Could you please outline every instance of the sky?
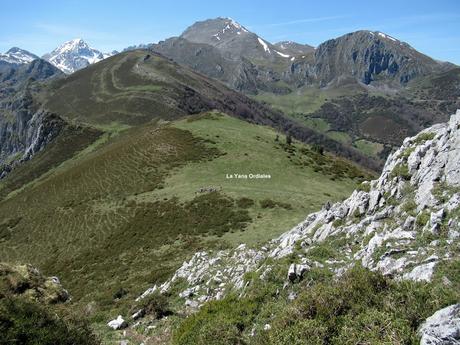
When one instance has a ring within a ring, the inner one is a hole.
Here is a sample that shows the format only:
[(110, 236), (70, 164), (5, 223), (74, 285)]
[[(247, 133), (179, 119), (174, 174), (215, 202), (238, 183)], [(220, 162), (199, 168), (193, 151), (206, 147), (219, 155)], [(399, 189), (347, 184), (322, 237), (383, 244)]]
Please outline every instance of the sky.
[(4, 52), (14, 45), (41, 56), (66, 41), (79, 37), (95, 48), (104, 52), (119, 50), (134, 44), (157, 42), (166, 38), (179, 35), (190, 25), (197, 21), (217, 17), (230, 17), (272, 43), (283, 40), (290, 40), (315, 46), (329, 39), (360, 29), (381, 31), (408, 43), (416, 49), (436, 59), (460, 64), (460, 0), (427, 0), (343, 1), (253, 0), (220, 0), (184, 1), (168, 0), (156, 1), (126, 0), (122, 1), (84, 0), (75, 1), (24, 0), (20, 1), (2, 1), (0, 16), (0, 52)]

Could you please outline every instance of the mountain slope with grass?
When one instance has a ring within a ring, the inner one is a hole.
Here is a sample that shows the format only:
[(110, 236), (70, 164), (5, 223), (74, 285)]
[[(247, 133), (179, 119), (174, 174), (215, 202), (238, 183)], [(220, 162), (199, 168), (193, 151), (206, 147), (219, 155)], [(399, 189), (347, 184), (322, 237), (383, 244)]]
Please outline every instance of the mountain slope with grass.
[(218, 82), (172, 62), (160, 55), (146, 50), (138, 50), (118, 54), (51, 84), (51, 86), (36, 97), (48, 111), (58, 114), (67, 121), (81, 123), (94, 126), (108, 126), (113, 125), (136, 126), (154, 120), (173, 120), (191, 114), (214, 110), (218, 110), (253, 123), (268, 125), (305, 143), (321, 145), (328, 151), (354, 161), (368, 168), (377, 170), (379, 162), (362, 154), (357, 150), (321, 134), (287, 117), (283, 113), (265, 106), (240, 93), (232, 90)]
[[(170, 335), (173, 344), (221, 344), (228, 343), (267, 344), (303, 343), (322, 344), (353, 344), (361, 342), (403, 344), (454, 344), (459, 341), (458, 327), (460, 292), (458, 276), (460, 271), (459, 231), (460, 213), (460, 171), (458, 165), (460, 150), (460, 109), (447, 123), (437, 124), (404, 141), (403, 145), (389, 157), (379, 179), (364, 183), (343, 202), (325, 204), (321, 211), (311, 214), (291, 230), (261, 246), (242, 245), (228, 250), (198, 252), (178, 269), (171, 278), (150, 288), (137, 298), (135, 305), (140, 307), (145, 299), (161, 296), (169, 298), (171, 318), (167, 319), (145, 316), (131, 325), (131, 334), (143, 334), (146, 339), (152, 339), (159, 334)], [(156, 325), (160, 330), (149, 330), (145, 325)]]
[[(150, 285), (163, 281), (196, 251), (211, 248), (225, 248), (241, 242), (259, 243), (279, 234), (279, 230), (301, 220), (303, 214), (317, 209), (329, 200), (338, 200), (346, 195), (361, 181), (369, 177), (369, 173), (350, 162), (296, 141), (286, 144), (286, 137), (268, 127), (254, 124), (216, 112), (210, 112), (168, 122), (152, 122), (127, 128), (107, 127), (101, 129), (91, 145), (82, 148), (56, 166), (32, 178), (28, 175), (46, 164), (47, 154), (53, 155), (68, 144), (57, 141), (1, 181), (0, 224), (0, 250), (2, 258), (11, 262), (31, 262), (45, 272), (58, 275), (72, 296), (73, 303), (79, 308), (89, 308), (88, 316), (103, 337), (108, 331), (104, 323), (107, 318), (116, 313), (124, 314), (130, 308), (129, 301)], [(227, 174), (248, 175), (248, 179), (227, 179)], [(249, 178), (250, 174), (270, 175), (270, 178)]]

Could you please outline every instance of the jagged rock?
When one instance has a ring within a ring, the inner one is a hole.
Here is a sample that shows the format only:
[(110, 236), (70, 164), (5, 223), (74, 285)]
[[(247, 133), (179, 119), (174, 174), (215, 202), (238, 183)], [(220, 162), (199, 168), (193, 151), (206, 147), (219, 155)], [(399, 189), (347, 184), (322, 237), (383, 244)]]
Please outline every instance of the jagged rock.
[(373, 212), (376, 208), (378, 205), (380, 201), (381, 195), (380, 191), (376, 190), (372, 190), (369, 194), (369, 206), (368, 210), (369, 212)]
[(107, 325), (114, 330), (118, 330), (126, 328), (128, 325), (121, 315), (117, 315), (119, 316), (115, 319), (108, 322)]
[(309, 266), (305, 264), (291, 264), (288, 270), (288, 279), (292, 282), (296, 281), (301, 279), (304, 273), (310, 269), (310, 266)]
[(412, 216), (408, 216), (405, 221), (403, 225), (403, 229), (405, 230), (409, 230), (413, 229), (414, 224), (416, 219)]
[(434, 268), (436, 266), (437, 262), (428, 262), (430, 263), (423, 264), (416, 267), (410, 272), (403, 275), (403, 279), (411, 280), (416, 281), (430, 281), (433, 274)]
[(420, 345), (453, 345), (460, 344), (460, 304), (455, 304), (437, 311), (423, 323), (419, 330), (419, 335), (421, 336)]
[(433, 228), (433, 226), (438, 226), (442, 221), (444, 217), (445, 213), (444, 209), (440, 209), (440, 210), (436, 212), (432, 212), (430, 216), (430, 224)]
[(136, 320), (143, 317), (145, 315), (145, 311), (142, 307), (142, 309), (140, 309), (131, 316), (133, 320)]

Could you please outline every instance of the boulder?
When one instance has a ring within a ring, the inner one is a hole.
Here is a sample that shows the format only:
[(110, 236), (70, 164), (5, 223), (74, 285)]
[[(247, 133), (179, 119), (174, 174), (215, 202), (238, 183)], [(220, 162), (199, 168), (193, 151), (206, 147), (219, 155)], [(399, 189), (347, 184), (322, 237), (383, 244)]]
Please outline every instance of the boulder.
[(292, 282), (297, 281), (295, 280), (300, 280), (305, 272), (310, 269), (310, 266), (309, 266), (305, 264), (291, 264), (288, 270), (288, 279)]
[(128, 325), (121, 315), (117, 315), (119, 316), (117, 318), (113, 320), (108, 322), (107, 325), (114, 330), (118, 330), (126, 328)]
[(440, 209), (440, 210), (436, 212), (432, 212), (430, 216), (430, 224), (432, 227), (441, 224), (445, 214), (444, 209)]
[(455, 304), (437, 311), (423, 323), (419, 330), (419, 335), (421, 336), (420, 345), (453, 345), (460, 344), (460, 304)]

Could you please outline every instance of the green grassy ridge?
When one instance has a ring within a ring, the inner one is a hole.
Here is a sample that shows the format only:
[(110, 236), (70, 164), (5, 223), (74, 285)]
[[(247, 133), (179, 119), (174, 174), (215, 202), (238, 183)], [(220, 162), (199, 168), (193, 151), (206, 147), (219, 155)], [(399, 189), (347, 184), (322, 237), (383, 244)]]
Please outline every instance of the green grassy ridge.
[[(293, 226), (327, 201), (345, 198), (367, 173), (348, 162), (328, 155), (321, 155), (305, 145), (296, 142), (286, 146), (283, 135), (276, 140), (277, 133), (271, 128), (253, 124), (228, 116), (213, 113), (164, 124), (155, 123), (129, 128), (114, 123), (99, 127), (105, 134), (63, 163), (10, 195), (0, 203), (0, 217), (6, 222), (0, 227), (9, 234), (0, 241), (0, 255), (8, 261), (31, 262), (50, 275), (58, 275), (78, 306), (94, 303), (94, 312), (90, 316), (95, 322), (105, 322), (113, 310), (124, 314), (129, 308), (128, 301), (153, 284), (165, 280), (186, 259), (196, 251), (244, 243), (253, 244), (268, 240)], [(268, 173), (274, 176), (269, 180), (231, 180), (225, 178), (225, 173)], [(128, 297), (115, 301), (114, 294), (122, 287), (128, 291)], [(200, 187), (216, 187), (217, 191), (210, 193), (196, 193)], [(328, 170), (335, 165), (337, 170), (335, 175)]]
[[(205, 116), (198, 116), (194, 119), (186, 119), (175, 122), (174, 126), (191, 132), (195, 135), (206, 139), (216, 144), (208, 144), (218, 149), (223, 155), (210, 161), (189, 164), (176, 173), (167, 178), (163, 189), (138, 196), (139, 200), (148, 200), (169, 195), (173, 195), (183, 200), (188, 200), (194, 197), (200, 188), (211, 186), (221, 189), (225, 194), (237, 199), (245, 197), (255, 201), (255, 205), (249, 208), (253, 221), (245, 234), (238, 233), (226, 234), (224, 238), (235, 244), (243, 242), (259, 243), (276, 236), (298, 223), (307, 214), (316, 210), (329, 200), (337, 200), (347, 196), (361, 179), (370, 179), (371, 175), (347, 161), (327, 154), (319, 156), (307, 146), (297, 142), (290, 146), (285, 145), (285, 137), (279, 134), (271, 128), (247, 123), (225, 115), (209, 114)], [(269, 174), (271, 179), (227, 179), (225, 175), (234, 173), (245, 174)], [(266, 199), (291, 205), (290, 210), (277, 207), (270, 209), (263, 208), (259, 203)], [(340, 177), (333, 172), (343, 173)]]
[[(186, 161), (212, 158), (217, 152), (211, 148), (204, 147), (201, 140), (193, 137), (187, 132), (170, 128), (159, 128), (154, 125), (125, 131), (109, 143), (90, 153), (77, 164), (73, 164), (67, 169), (58, 169), (47, 178), (0, 203), (1, 219), (21, 219), (11, 230), (10, 240), (0, 243), (2, 255), (5, 259), (33, 262), (51, 274), (64, 274), (71, 267), (57, 266), (68, 259), (79, 255), (86, 250), (97, 248), (108, 239), (135, 215), (135, 208), (126, 207), (124, 200), (127, 196), (160, 187), (164, 175)], [(77, 294), (80, 287), (77, 283), (68, 287)], [(95, 273), (90, 271), (81, 273), (79, 280), (86, 275)]]

